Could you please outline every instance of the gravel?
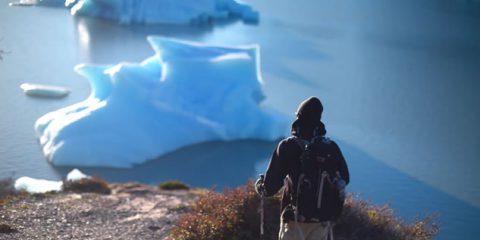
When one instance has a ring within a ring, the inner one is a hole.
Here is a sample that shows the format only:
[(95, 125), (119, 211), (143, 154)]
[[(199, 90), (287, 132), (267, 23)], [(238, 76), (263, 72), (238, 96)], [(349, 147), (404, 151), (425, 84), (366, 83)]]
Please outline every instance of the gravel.
[(0, 239), (117, 239), (167, 239), (169, 231), (181, 215), (188, 210), (188, 206), (197, 198), (198, 194), (195, 190), (187, 190), (164, 191), (151, 186), (134, 183), (127, 183), (123, 184), (111, 184), (112, 194), (106, 195), (91, 193), (54, 193), (30, 195), (21, 195), (10, 200), (0, 206)]

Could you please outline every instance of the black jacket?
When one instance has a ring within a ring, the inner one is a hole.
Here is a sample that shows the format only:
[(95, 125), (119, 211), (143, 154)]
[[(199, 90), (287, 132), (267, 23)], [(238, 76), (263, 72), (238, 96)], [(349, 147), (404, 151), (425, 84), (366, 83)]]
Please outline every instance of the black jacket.
[[(296, 186), (296, 181), (298, 177), (300, 168), (300, 156), (303, 150), (293, 137), (282, 139), (273, 153), (267, 170), (265, 176), (264, 185), (267, 196), (271, 196), (277, 193), (284, 185), (284, 180), (287, 175), (293, 180), (293, 186)], [(318, 99), (314, 98), (309, 98), (301, 104), (297, 113), (297, 119), (292, 125), (292, 135), (305, 140), (310, 141), (313, 137), (324, 136), (326, 132), (324, 125), (320, 120), (323, 107)], [(349, 184), (349, 173), (347, 165), (339, 147), (335, 142), (330, 140), (328, 145), (329, 151), (333, 154), (332, 159), (336, 159), (335, 163), (338, 167), (341, 177)], [(282, 212), (286, 206), (290, 204), (290, 199), (288, 194), (284, 190), (282, 198)]]

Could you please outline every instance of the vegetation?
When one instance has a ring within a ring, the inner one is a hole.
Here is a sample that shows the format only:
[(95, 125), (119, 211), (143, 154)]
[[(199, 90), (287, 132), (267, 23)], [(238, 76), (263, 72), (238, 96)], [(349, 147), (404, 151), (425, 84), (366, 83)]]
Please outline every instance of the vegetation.
[(10, 178), (0, 179), (0, 199), (3, 199), (7, 197), (15, 194), (14, 182), (13, 177), (8, 177)]
[(62, 190), (66, 192), (74, 192), (78, 193), (89, 192), (105, 194), (110, 194), (111, 190), (107, 182), (97, 177), (90, 177), (86, 178), (83, 178), (79, 180), (73, 181), (64, 181), (63, 185)]
[(190, 189), (188, 185), (184, 184), (183, 182), (174, 180), (175, 181), (167, 181), (159, 184), (159, 189), (164, 190), (188, 190)]
[(7, 224), (3, 223), (0, 223), (0, 233), (6, 234), (10, 234), (11, 233), (17, 232), (17, 230), (11, 226)]
[(247, 210), (251, 210), (247, 206), (251, 205), (256, 199), (255, 194), (252, 188), (252, 184), (229, 190), (225, 190), (224, 194), (211, 191), (201, 196), (192, 207), (191, 211), (183, 216), (177, 223), (177, 225), (172, 229), (171, 234), (172, 239), (179, 240), (195, 240), (236, 239), (258, 239), (258, 235), (255, 235), (253, 229), (250, 229), (250, 225), (258, 225), (258, 221), (255, 222), (247, 221)]
[[(190, 211), (181, 218), (171, 232), (172, 239), (185, 240), (246, 239), (260, 239), (259, 232), (260, 222), (258, 208), (260, 200), (253, 190), (253, 184), (251, 180), (247, 185), (233, 189), (227, 190), (223, 193), (219, 193), (211, 191), (201, 196), (192, 207)], [(432, 239), (438, 231), (438, 227), (431, 216), (411, 223), (406, 223), (394, 216), (393, 210), (387, 206), (381, 207), (374, 206), (365, 201), (355, 199), (350, 196), (347, 200), (341, 217), (338, 221), (334, 230), (335, 239), (363, 239), (380, 240), (389, 239), (393, 240), (418, 239)], [(279, 227), (279, 196), (265, 200), (265, 234), (264, 239), (277, 239)]]

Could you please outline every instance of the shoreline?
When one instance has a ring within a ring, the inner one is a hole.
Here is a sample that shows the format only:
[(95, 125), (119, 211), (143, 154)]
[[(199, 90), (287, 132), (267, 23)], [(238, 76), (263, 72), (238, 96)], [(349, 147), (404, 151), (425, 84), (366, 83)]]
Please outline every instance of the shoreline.
[[(249, 239), (258, 239), (258, 229), (260, 218), (258, 210), (260, 200), (253, 190), (253, 182), (249, 181), (246, 185), (226, 190), (222, 193), (200, 188), (189, 189), (186, 185), (177, 181), (165, 182), (155, 186), (135, 182), (117, 183), (109, 183), (94, 177), (65, 182), (62, 191), (31, 194), (24, 191), (9, 191), (8, 185), (0, 185), (0, 240), (7, 239), (166, 239), (203, 240), (236, 238), (247, 233)], [(336, 222), (335, 239), (370, 239), (374, 240), (389, 239), (432, 239), (439, 232), (432, 216), (411, 223), (406, 223), (395, 215), (388, 206), (375, 206), (368, 202), (348, 196), (342, 215)], [(277, 195), (266, 201), (266, 219), (267, 239), (276, 239), (279, 225), (279, 199)]]

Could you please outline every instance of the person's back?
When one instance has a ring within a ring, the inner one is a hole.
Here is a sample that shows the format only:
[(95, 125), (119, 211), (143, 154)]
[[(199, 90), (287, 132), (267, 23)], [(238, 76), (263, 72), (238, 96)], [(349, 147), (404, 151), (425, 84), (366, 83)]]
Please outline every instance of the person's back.
[(301, 103), (297, 111), (297, 118), (292, 125), (292, 137), (284, 139), (279, 143), (273, 154), (263, 182), (256, 184), (257, 190), (268, 196), (275, 195), (283, 186), (281, 225), (279, 236), (280, 240), (300, 239), (304, 240), (315, 239), (327, 239), (333, 227), (333, 223), (339, 215), (343, 205), (342, 191), (341, 187), (349, 183), (349, 172), (341, 151), (335, 142), (325, 137), (326, 132), (324, 124), (320, 121), (323, 107), (320, 101), (316, 97), (311, 97)]

